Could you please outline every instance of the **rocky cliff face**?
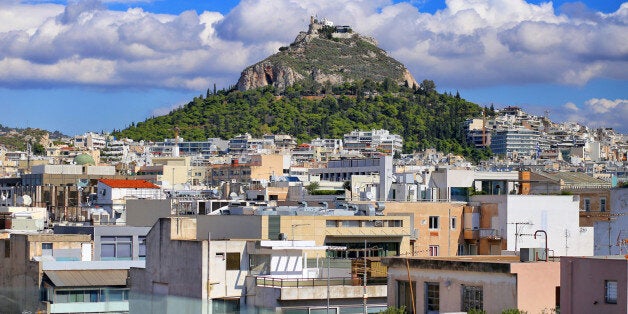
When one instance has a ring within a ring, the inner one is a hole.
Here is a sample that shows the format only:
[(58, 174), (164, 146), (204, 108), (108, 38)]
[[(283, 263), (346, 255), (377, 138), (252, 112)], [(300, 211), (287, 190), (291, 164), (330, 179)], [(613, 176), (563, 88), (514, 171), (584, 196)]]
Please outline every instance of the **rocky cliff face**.
[(280, 90), (297, 83), (313, 86), (327, 84), (340, 84), (357, 80), (369, 79), (373, 81), (380, 82), (387, 78), (391, 79), (399, 84), (407, 84), (411, 86), (417, 82), (403, 64), (390, 57), (381, 49), (377, 47), (377, 43), (374, 39), (351, 33), (338, 33), (326, 31), (319, 25), (310, 25), (308, 32), (301, 32), (289, 47), (282, 47), (279, 52), (245, 69), (238, 81), (237, 88), (242, 91), (271, 85)]

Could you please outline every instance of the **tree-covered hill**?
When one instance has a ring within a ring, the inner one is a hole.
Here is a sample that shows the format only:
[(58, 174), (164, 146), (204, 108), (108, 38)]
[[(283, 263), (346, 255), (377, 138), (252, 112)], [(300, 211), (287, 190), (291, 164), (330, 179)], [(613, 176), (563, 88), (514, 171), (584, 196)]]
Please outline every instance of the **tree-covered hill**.
[(301, 141), (308, 141), (315, 138), (341, 138), (345, 134), (355, 130), (385, 129), (402, 136), (404, 140), (404, 153), (433, 147), (442, 151), (465, 155), (474, 160), (485, 158), (488, 152), (475, 150), (466, 145), (463, 129), (464, 119), (480, 116), (482, 108), (455, 95), (437, 93), (433, 82), (427, 80), (413, 88), (400, 86), (388, 79), (379, 84), (368, 80), (339, 86), (324, 86), (325, 95), (311, 97), (311, 90), (306, 90), (298, 84), (287, 88), (281, 96), (277, 96), (273, 87), (246, 91), (221, 91), (215, 94), (208, 92), (206, 97), (199, 96), (186, 105), (163, 116), (150, 118), (120, 131), (114, 131), (114, 135), (139, 140), (161, 141), (166, 138), (173, 138), (175, 126), (179, 128), (181, 136), (186, 140), (205, 140), (212, 137), (227, 139), (246, 132), (256, 136), (267, 134), (291, 134)]

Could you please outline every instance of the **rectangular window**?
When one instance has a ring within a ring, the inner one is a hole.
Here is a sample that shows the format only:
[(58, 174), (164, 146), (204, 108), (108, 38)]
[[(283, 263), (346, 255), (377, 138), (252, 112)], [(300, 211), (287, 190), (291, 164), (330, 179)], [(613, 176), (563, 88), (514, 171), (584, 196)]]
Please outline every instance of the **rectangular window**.
[(138, 237), (139, 244), (138, 249), (138, 256), (140, 260), (145, 260), (146, 256), (146, 238), (145, 236), (142, 236)]
[(439, 282), (425, 282), (425, 299), (426, 313), (430, 314), (433, 313), (439, 313)]
[(116, 249), (116, 257), (117, 259), (126, 260), (131, 260), (132, 258), (132, 244), (130, 243), (118, 243)]
[(616, 304), (617, 302), (617, 281), (614, 281), (609, 280), (605, 281), (605, 302), (611, 304)]
[(439, 229), (439, 217), (437, 216), (429, 216), (429, 229)]
[(451, 230), (455, 230), (457, 227), (457, 217), (451, 217), (450, 222), (450, 228)]
[(461, 304), (462, 306), (461, 310), (467, 312), (472, 309), (483, 310), (483, 290), (482, 286), (472, 286), (462, 285), (462, 300)]
[(102, 243), (101, 246), (101, 259), (104, 260), (110, 260), (115, 259), (115, 244), (108, 244)]
[(604, 198), (600, 198), (600, 211), (605, 212), (606, 210), (606, 198), (602, 197)]
[(239, 251), (234, 253), (226, 253), (226, 270), (240, 270), (240, 255)]
[(326, 220), (326, 227), (337, 227), (338, 225), (338, 221), (336, 220)]
[(458, 244), (457, 256), (458, 255), (460, 256), (465, 255), (465, 248), (464, 244)]
[(53, 244), (51, 243), (42, 243), (42, 256), (52, 256), (53, 254)]
[(132, 236), (101, 236), (101, 260), (131, 260), (133, 255), (132, 254)]
[(439, 256), (439, 246), (437, 245), (430, 245), (429, 248), (429, 256)]
[(589, 198), (585, 198), (584, 201), (584, 211), (590, 211), (590, 200)]
[(10, 258), (11, 250), (11, 244), (9, 239), (5, 239), (7, 240), (4, 240), (4, 252), (5, 258)]
[(55, 298), (54, 302), (57, 303), (68, 303), (69, 299), (69, 295), (70, 291), (57, 291), (55, 294)]

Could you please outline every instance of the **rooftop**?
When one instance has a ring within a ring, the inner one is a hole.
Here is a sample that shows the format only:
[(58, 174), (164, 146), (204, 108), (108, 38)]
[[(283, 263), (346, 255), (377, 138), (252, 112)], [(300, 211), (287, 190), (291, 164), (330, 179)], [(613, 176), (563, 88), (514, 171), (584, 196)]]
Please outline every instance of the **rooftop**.
[(160, 187), (148, 181), (144, 180), (137, 180), (115, 179), (100, 179), (99, 181), (108, 186), (112, 188), (138, 188), (155, 189), (159, 189)]

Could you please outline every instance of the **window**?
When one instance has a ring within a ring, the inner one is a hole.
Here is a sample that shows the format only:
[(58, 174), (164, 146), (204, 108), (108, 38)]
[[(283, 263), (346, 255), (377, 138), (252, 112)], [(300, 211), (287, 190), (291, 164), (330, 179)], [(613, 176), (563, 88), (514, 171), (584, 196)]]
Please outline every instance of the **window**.
[(271, 257), (270, 255), (254, 254), (249, 254), (249, 270), (250, 274), (255, 276), (262, 275), (266, 275), (270, 274), (270, 263)]
[(51, 243), (42, 243), (42, 256), (52, 256), (53, 254), (52, 249), (53, 251), (53, 244)]
[(605, 302), (611, 304), (616, 304), (617, 302), (617, 281), (606, 280), (605, 283)]
[(104, 236), (100, 238), (101, 240), (101, 260), (132, 260), (132, 236)]
[(439, 313), (439, 283), (429, 282), (425, 282), (425, 304), (427, 313)]
[(451, 217), (450, 222), (450, 229), (455, 230), (457, 227), (457, 218), (455, 217)]
[(590, 200), (589, 198), (585, 198), (584, 201), (584, 211), (590, 211)]
[(240, 255), (239, 251), (234, 253), (226, 253), (226, 270), (240, 270)]
[(338, 227), (338, 221), (336, 220), (326, 220), (326, 227)]
[(439, 229), (439, 217), (437, 216), (429, 216), (429, 229)]
[(4, 240), (4, 244), (5, 248), (4, 247), (5, 258), (10, 258), (11, 250), (11, 244), (9, 239), (5, 239), (7, 240)]
[(457, 255), (461, 256), (464, 255), (465, 255), (465, 248), (464, 244), (458, 244)]
[(439, 246), (437, 245), (430, 245), (429, 248), (429, 256), (439, 256)]
[(462, 308), (461, 310), (466, 312), (473, 309), (483, 310), (483, 288), (480, 286), (469, 286), (463, 285), (462, 288), (462, 303), (461, 301)]
[(606, 198), (602, 197), (601, 199), (600, 197), (600, 211), (605, 212), (606, 210)]
[(55, 303), (86, 302), (90, 302), (94, 303), (98, 302), (121, 301), (128, 301), (129, 293), (129, 289), (95, 289), (91, 290), (59, 290), (55, 291), (55, 297), (53, 301)]
[(145, 260), (146, 256), (146, 237), (144, 236), (139, 236), (138, 239), (139, 244), (138, 249), (138, 256), (140, 260)]

